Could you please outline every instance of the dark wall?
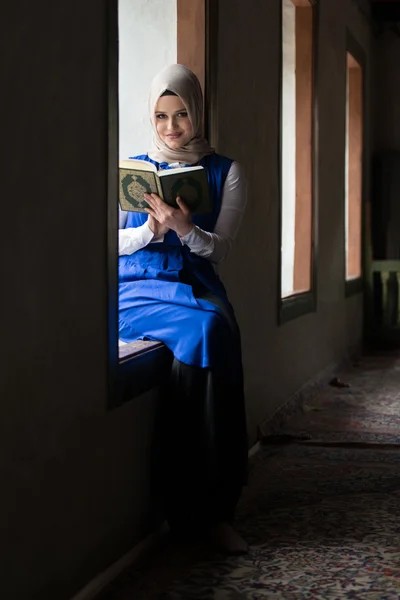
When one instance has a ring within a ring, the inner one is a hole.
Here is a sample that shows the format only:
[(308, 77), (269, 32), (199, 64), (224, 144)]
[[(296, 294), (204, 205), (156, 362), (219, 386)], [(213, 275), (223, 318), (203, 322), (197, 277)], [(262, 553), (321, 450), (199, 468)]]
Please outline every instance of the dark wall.
[(1, 130), (3, 153), (0, 195), (2, 199), (1, 238), (2, 305), (0, 330), (2, 343), (1, 380), (0, 459), (1, 581), (2, 597), (12, 600), (64, 600), (133, 546), (154, 524), (149, 505), (149, 457), (153, 423), (154, 399), (151, 394), (112, 412), (107, 412), (106, 213), (107, 99), (106, 0), (31, 3), (18, 0), (3, 6), (1, 19), (2, 61)]
[(386, 24), (377, 29), (374, 39), (374, 75), (371, 86), (374, 108), (374, 150), (378, 153), (384, 151), (400, 151), (400, 62), (400, 33), (399, 24)]
[[(239, 0), (220, 0), (219, 75), (219, 126), (218, 149), (242, 162), (246, 169), (249, 181), (248, 209), (237, 243), (222, 270), (242, 327), (250, 436), (254, 441), (257, 424), (267, 417), (308, 379), (321, 369), (339, 358), (360, 341), (362, 325), (362, 295), (345, 299), (344, 204), (345, 100), (346, 70), (345, 57), (346, 27), (366, 52), (368, 82), (370, 77), (370, 31), (368, 22), (352, 0), (321, 0), (318, 42), (319, 47), (317, 92), (319, 101), (318, 311), (282, 325), (277, 325), (277, 268), (279, 252), (278, 210), (279, 206), (278, 123), (279, 83), (279, 17), (280, 3), (275, 1), (246, 3)], [(367, 97), (367, 114), (369, 119), (370, 105)], [(370, 131), (366, 131), (368, 152)]]

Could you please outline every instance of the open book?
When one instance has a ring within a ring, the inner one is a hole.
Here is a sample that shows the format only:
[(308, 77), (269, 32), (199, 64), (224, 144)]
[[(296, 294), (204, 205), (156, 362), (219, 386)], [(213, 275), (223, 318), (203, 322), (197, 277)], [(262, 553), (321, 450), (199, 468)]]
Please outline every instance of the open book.
[(144, 212), (148, 206), (144, 198), (144, 193), (156, 193), (168, 204), (178, 209), (175, 197), (180, 196), (192, 213), (196, 214), (211, 212), (212, 208), (207, 177), (206, 169), (201, 166), (178, 168), (157, 171), (156, 167), (148, 161), (136, 159), (119, 161), (119, 200), (121, 209), (127, 211)]

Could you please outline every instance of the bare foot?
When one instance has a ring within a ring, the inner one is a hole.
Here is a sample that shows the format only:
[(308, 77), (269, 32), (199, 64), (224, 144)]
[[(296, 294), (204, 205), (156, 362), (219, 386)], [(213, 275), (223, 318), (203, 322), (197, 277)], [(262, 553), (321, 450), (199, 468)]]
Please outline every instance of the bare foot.
[(233, 555), (239, 555), (246, 554), (249, 548), (247, 543), (234, 529), (229, 523), (224, 522), (220, 522), (213, 527), (211, 531), (211, 541), (217, 546), (220, 551)]

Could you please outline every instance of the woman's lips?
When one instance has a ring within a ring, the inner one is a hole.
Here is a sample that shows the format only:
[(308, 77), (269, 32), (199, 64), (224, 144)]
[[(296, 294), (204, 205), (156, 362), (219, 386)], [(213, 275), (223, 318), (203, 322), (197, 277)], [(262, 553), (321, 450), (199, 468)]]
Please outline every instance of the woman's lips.
[(182, 134), (180, 133), (178, 134), (168, 134), (167, 137), (169, 139), (178, 139)]

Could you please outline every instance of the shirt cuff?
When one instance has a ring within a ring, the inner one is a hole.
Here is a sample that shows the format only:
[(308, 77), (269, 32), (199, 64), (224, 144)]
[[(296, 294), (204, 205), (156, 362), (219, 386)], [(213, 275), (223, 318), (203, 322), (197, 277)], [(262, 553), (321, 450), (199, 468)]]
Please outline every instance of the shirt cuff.
[(191, 231), (187, 234), (181, 238), (181, 243), (187, 245), (191, 251), (199, 255), (204, 257), (208, 257), (212, 253), (214, 246), (213, 234), (205, 231), (195, 225)]
[(183, 244), (189, 245), (192, 243), (194, 243), (198, 236), (197, 235), (197, 230), (196, 232), (197, 226), (195, 225), (194, 224), (190, 232), (183, 236), (178, 236), (182, 243)]
[(147, 221), (143, 224), (143, 236), (142, 238), (146, 245), (150, 243), (157, 243), (163, 242), (164, 238), (164, 235), (162, 234), (158, 236), (155, 235), (150, 228)]
[(141, 236), (144, 243), (146, 245), (153, 241), (155, 237), (154, 233), (152, 231), (148, 225), (147, 220), (142, 226)]

